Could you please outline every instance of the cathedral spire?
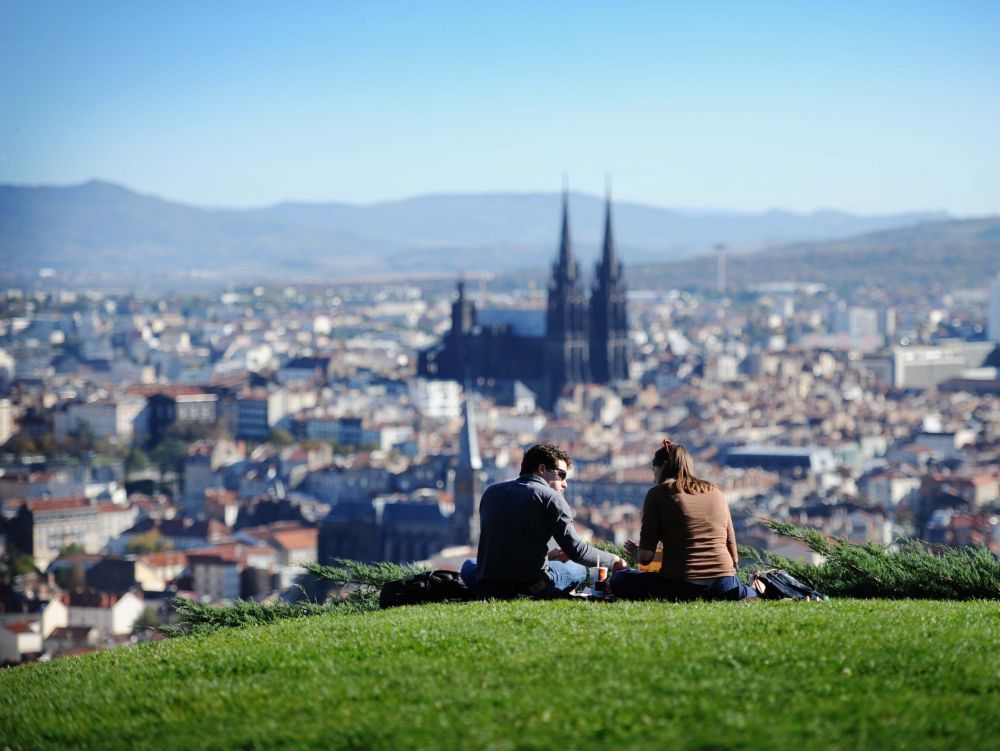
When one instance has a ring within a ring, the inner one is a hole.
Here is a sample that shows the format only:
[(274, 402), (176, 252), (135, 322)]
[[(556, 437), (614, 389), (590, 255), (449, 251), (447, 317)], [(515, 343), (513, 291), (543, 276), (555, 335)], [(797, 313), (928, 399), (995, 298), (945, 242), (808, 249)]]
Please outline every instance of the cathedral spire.
[(602, 257), (596, 266), (595, 280), (590, 301), (590, 320), (589, 324), (590, 344), (590, 368), (594, 382), (605, 383), (623, 380), (628, 377), (628, 329), (626, 303), (626, 292), (621, 263), (617, 258), (613, 234), (611, 189), (609, 180), (607, 186), (604, 238)]
[(565, 386), (589, 382), (589, 367), (586, 298), (581, 288), (579, 266), (573, 257), (569, 225), (569, 188), (564, 184), (563, 195), (562, 227), (558, 257), (552, 267), (546, 315), (545, 361), (546, 385), (543, 391), (542, 400), (549, 408), (553, 405)]
[(620, 267), (617, 260), (612, 225), (612, 205), (610, 179), (608, 179), (606, 191), (606, 210), (603, 247), (602, 257), (598, 271), (599, 275), (602, 273), (607, 274), (610, 279), (618, 278)]
[(572, 245), (570, 235), (568, 210), (568, 201), (569, 195), (567, 186), (564, 182), (563, 194), (562, 221), (560, 247), (557, 267), (561, 275), (568, 279), (575, 278), (576, 265), (573, 260)]

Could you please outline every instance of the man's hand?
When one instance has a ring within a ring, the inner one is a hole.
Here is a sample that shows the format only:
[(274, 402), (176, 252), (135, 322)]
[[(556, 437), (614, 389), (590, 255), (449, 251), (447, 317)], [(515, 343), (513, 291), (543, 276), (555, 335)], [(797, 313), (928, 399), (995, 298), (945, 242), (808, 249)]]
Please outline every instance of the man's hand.
[(569, 560), (568, 555), (560, 548), (554, 548), (548, 551), (547, 558), (548, 560), (566, 562)]
[(627, 539), (623, 545), (623, 547), (628, 554), (633, 558), (637, 558), (637, 555), (639, 547), (637, 542), (631, 539)]
[(612, 571), (615, 572), (629, 569), (629, 564), (623, 559), (617, 556), (612, 565)]

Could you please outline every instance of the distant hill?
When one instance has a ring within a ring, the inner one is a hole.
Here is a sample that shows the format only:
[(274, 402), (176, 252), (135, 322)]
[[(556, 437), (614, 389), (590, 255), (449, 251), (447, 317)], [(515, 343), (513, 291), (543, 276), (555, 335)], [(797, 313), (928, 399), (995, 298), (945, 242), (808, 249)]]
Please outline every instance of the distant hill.
[[(937, 284), (945, 288), (981, 286), (1000, 271), (1000, 217), (926, 223), (911, 227), (881, 231), (847, 239), (828, 242), (802, 242), (753, 253), (727, 256), (727, 279), (733, 286), (776, 281), (818, 281), (837, 286), (872, 284), (898, 287), (920, 287)], [(639, 264), (628, 269), (633, 286), (646, 288), (664, 285), (672, 287), (713, 287), (716, 283), (716, 259), (713, 254), (666, 264)]]
[[(540, 266), (554, 254), (558, 238), (560, 194), (435, 195), (370, 205), (286, 203), (267, 208), (243, 210), (197, 208), (143, 195), (107, 182), (94, 181), (71, 187), (0, 186), (0, 249), (5, 264), (28, 271), (49, 266), (63, 271), (139, 269), (151, 273), (186, 271), (220, 272), (235, 280), (279, 273), (286, 277), (343, 276), (378, 273), (414, 273), (501, 272)], [(777, 211), (755, 214), (679, 211), (629, 203), (614, 204), (616, 241), (627, 263), (691, 257), (720, 241), (741, 250), (791, 242), (835, 239), (888, 228), (908, 227), (947, 215), (922, 213), (879, 216), (862, 216), (826, 211), (803, 215)], [(603, 224), (603, 200), (576, 192), (570, 196), (572, 232), (581, 260), (588, 264), (596, 257)]]

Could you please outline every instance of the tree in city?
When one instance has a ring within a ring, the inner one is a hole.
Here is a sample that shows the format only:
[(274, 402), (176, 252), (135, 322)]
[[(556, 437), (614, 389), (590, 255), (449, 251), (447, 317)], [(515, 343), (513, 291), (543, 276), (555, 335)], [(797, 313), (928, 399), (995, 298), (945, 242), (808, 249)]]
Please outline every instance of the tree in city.
[(127, 554), (142, 554), (160, 552), (171, 549), (172, 545), (171, 541), (167, 539), (156, 529), (151, 529), (146, 532), (138, 534), (132, 536), (126, 547)]
[(60, 566), (55, 572), (55, 579), (56, 583), (61, 589), (68, 590), (80, 589), (86, 587), (86, 578), (84, 568), (80, 565)]
[(149, 467), (149, 457), (138, 447), (132, 446), (125, 458), (124, 465), (126, 475), (144, 471)]
[(85, 421), (81, 421), (72, 437), (77, 450), (75, 453), (83, 453), (97, 450), (98, 446), (98, 439), (94, 431), (89, 423)]
[(187, 443), (180, 439), (169, 436), (154, 448), (150, 457), (162, 474), (182, 474), (188, 448)]
[(295, 441), (293, 436), (286, 430), (279, 428), (275, 428), (270, 431), (268, 438), (268, 442), (276, 446), (281, 447), (292, 445)]
[(3, 556), (4, 563), (0, 564), (6, 571), (6, 575), (12, 577), (33, 573), (40, 573), (35, 565), (32, 555), (22, 552), (11, 546)]
[(184, 478), (184, 466), (188, 453), (188, 444), (184, 441), (174, 437), (167, 437), (151, 451), (151, 458), (160, 471), (160, 483), (164, 490), (172, 496), (178, 495), (182, 490)]

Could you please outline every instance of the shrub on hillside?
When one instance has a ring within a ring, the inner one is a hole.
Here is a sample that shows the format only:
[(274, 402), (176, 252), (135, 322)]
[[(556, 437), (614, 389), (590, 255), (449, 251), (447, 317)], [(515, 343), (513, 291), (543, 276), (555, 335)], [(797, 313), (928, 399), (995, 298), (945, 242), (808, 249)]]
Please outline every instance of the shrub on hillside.
[(1000, 562), (984, 547), (967, 547), (955, 548), (904, 539), (891, 546), (874, 543), (855, 544), (843, 539), (828, 538), (815, 530), (771, 520), (764, 520), (766, 525), (779, 534), (805, 543), (812, 550), (826, 558), (821, 564), (808, 564), (740, 545), (740, 553), (745, 565), (739, 572), (745, 578), (749, 576), (753, 567), (772, 566), (787, 570), (790, 574), (830, 596), (863, 598), (968, 600), (973, 599), (1000, 599)]
[(222, 628), (240, 627), (272, 623), (281, 620), (319, 614), (328, 610), (328, 606), (310, 602), (290, 603), (281, 602), (265, 604), (251, 601), (237, 600), (224, 607), (220, 607), (176, 597), (171, 604), (178, 619), (176, 623), (160, 626), (160, 631), (168, 637), (209, 633)]
[(346, 559), (337, 559), (334, 567), (311, 563), (302, 566), (321, 581), (328, 582), (337, 588), (336, 593), (324, 603), (306, 601), (294, 603), (281, 602), (267, 603), (239, 600), (221, 607), (176, 597), (172, 602), (177, 620), (175, 624), (160, 627), (160, 631), (169, 637), (207, 633), (223, 628), (260, 625), (290, 618), (304, 617), (333, 612), (350, 613), (378, 610), (379, 591), (386, 582), (405, 577), (426, 569), (416, 566), (382, 562), (366, 564)]
[(404, 578), (428, 569), (412, 564), (401, 565), (389, 562), (378, 562), (367, 564), (348, 559), (338, 558), (334, 560), (337, 565), (332, 567), (314, 563), (306, 563), (301, 565), (320, 581), (328, 582), (336, 586), (380, 589), (386, 582)]

